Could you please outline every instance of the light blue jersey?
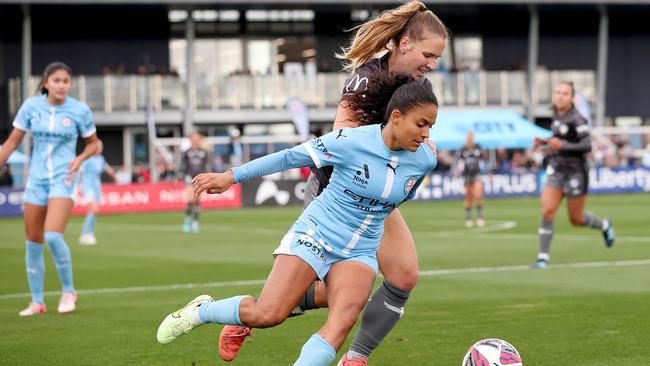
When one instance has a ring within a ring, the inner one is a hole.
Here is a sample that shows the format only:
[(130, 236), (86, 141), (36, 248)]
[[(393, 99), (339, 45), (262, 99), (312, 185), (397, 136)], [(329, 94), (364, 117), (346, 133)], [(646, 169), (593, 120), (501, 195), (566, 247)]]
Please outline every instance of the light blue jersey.
[[(284, 150), (254, 161), (232, 170), (236, 183), (258, 176), (285, 169), (304, 166), (335, 166), (328, 187), (303, 212), (294, 226), (299, 226), (303, 242), (311, 237), (317, 237), (316, 244), (310, 244), (310, 248), (315, 246), (325, 254), (342, 260), (356, 256), (374, 256), (384, 231), (384, 219), (399, 205), (413, 196), (422, 179), (437, 163), (435, 153), (424, 143), (415, 153), (407, 150), (390, 151), (382, 139), (380, 124), (349, 129), (337, 130), (288, 150)], [(327, 261), (324, 256), (319, 261)]]
[(89, 200), (96, 200), (98, 201), (101, 195), (101, 176), (108, 164), (102, 155), (95, 155), (85, 160), (80, 169), (81, 175), (81, 186), (84, 199)]
[(86, 138), (96, 132), (90, 109), (83, 103), (71, 97), (67, 97), (62, 105), (49, 105), (46, 95), (31, 97), (25, 101), (18, 112), (13, 124), (15, 128), (24, 131), (31, 131), (33, 138), (33, 149), (29, 174), (29, 183), (36, 185), (50, 184), (54, 182), (63, 181), (69, 165), (76, 155), (77, 140), (79, 136)]

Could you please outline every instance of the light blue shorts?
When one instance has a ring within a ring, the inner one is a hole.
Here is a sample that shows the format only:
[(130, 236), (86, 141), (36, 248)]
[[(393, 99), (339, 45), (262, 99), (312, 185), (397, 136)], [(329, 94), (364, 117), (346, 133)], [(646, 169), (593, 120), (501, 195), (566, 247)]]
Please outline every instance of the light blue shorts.
[(101, 184), (97, 182), (85, 182), (85, 180), (82, 184), (82, 192), (83, 198), (86, 203), (92, 201), (99, 202), (101, 197)]
[(354, 254), (354, 251), (345, 256), (337, 253), (314, 229), (309, 227), (301, 221), (297, 221), (283, 238), (279, 247), (273, 252), (274, 256), (281, 254), (297, 256), (309, 264), (315, 271), (319, 279), (324, 280), (328, 272), (333, 264), (340, 261), (354, 261), (363, 263), (367, 265), (377, 274), (378, 268), (378, 264), (376, 256), (376, 251), (369, 255), (367, 252)]
[(73, 199), (74, 194), (77, 184), (76, 180), (69, 182), (65, 182), (63, 178), (59, 180), (55, 180), (51, 183), (39, 184), (34, 184), (28, 181), (25, 190), (24, 201), (27, 203), (40, 206), (47, 206), (49, 198), (66, 198)]

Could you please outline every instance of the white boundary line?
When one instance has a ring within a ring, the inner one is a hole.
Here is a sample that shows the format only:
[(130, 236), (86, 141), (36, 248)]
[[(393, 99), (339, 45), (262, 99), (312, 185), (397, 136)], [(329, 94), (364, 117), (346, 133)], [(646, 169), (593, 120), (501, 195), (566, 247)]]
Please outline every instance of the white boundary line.
[[(263, 285), (266, 280), (244, 280), (242, 281), (231, 281), (200, 283), (177, 284), (173, 285), (147, 286), (116, 288), (104, 288), (96, 289), (78, 290), (77, 293), (81, 295), (120, 293), (165, 291), (170, 290), (200, 288), (211, 288), (245, 286), (254, 286)], [(464, 274), (505, 272), (522, 271), (545, 271), (540, 269), (534, 270), (530, 270), (528, 265), (515, 265), (511, 266), (489, 267), (462, 268), (420, 271), (420, 275), (423, 277)], [(593, 262), (581, 262), (561, 264), (552, 264), (551, 269), (601, 268), (612, 267), (637, 266), (650, 265), (650, 259), (642, 259), (638, 260), (613, 261)], [(31, 293), (13, 293), (0, 295), (0, 300), (19, 298), (30, 297)], [(55, 296), (60, 295), (60, 291), (49, 291), (44, 293), (45, 296)]]
[[(488, 221), (486, 226), (482, 228), (461, 228), (453, 230), (435, 231), (412, 231), (413, 235), (424, 237), (464, 237), (485, 239), (484, 233), (508, 230), (517, 227), (517, 221)], [(122, 223), (103, 223), (101, 227), (118, 227), (132, 231), (182, 232), (176, 225), (146, 225)], [(490, 234), (489, 238), (508, 240), (538, 240), (538, 234), (518, 233), (498, 233), (496, 234)], [(249, 233), (267, 235), (281, 235), (287, 231), (289, 227), (285, 228), (265, 228), (245, 229)], [(556, 234), (554, 240), (575, 241), (593, 241), (595, 237), (588, 235)], [(228, 224), (202, 227), (202, 232), (231, 232), (240, 230)], [(619, 236), (615, 237), (617, 242), (629, 242), (650, 243), (650, 236)], [(432, 222), (431, 226), (447, 226), (460, 224), (457, 220), (444, 220), (442, 221)]]

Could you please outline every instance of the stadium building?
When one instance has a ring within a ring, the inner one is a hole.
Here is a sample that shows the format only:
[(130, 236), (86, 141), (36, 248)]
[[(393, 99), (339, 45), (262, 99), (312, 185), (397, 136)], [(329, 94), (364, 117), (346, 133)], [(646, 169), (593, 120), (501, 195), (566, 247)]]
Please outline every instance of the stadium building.
[[(345, 31), (398, 4), (394, 1), (313, 0), (304, 2), (255, 0), (185, 1), (110, 0), (88, 1), (8, 0), (0, 4), (0, 136), (4, 141), (21, 100), (33, 94), (44, 66), (57, 59), (70, 65), (74, 74), (72, 95), (87, 103), (92, 108), (100, 137), (105, 141), (105, 155), (112, 166), (148, 162), (151, 154), (147, 134), (147, 120), (155, 122), (156, 136), (173, 145), (190, 128), (214, 137), (216, 155), (227, 150), (228, 132), (237, 127), (243, 134), (246, 158), (257, 156), (298, 141), (286, 103), (292, 97), (299, 97), (309, 110), (312, 132), (330, 129), (345, 76), (335, 55), (351, 36)], [(542, 125), (550, 123), (550, 102), (554, 85), (561, 80), (571, 80), (590, 105), (594, 126), (650, 125), (650, 105), (646, 100), (646, 89), (650, 82), (650, 31), (645, 22), (650, 14), (650, 1), (586, 0), (560, 1), (489, 0), (433, 1), (426, 3), (452, 30), (452, 39), (436, 73), (428, 75), (446, 110), (511, 109)]]

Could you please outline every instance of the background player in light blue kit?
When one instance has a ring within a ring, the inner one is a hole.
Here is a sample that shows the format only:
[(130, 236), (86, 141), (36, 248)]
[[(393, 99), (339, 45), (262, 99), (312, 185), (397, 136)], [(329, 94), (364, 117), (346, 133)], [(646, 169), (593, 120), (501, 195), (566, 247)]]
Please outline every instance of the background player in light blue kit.
[(325, 281), (330, 311), (325, 325), (306, 342), (295, 365), (330, 365), (368, 299), (378, 268), (376, 253), (383, 230), (384, 219), (401, 203), (411, 198), (425, 174), (435, 167), (436, 159), (432, 147), (425, 143), (437, 115), (437, 101), (431, 89), (407, 76), (391, 77), (383, 73), (368, 89), (361, 90), (346, 97), (362, 117), (375, 123), (364, 127), (337, 130), (296, 147), (261, 158), (225, 173), (200, 174), (194, 180), (195, 194), (225, 192), (231, 185), (256, 177), (300, 166), (335, 166), (329, 185), (302, 213), (274, 253), (276, 259), (259, 298), (242, 295), (214, 302), (209, 295), (200, 295), (183, 308), (167, 316), (158, 329), (157, 340), (165, 345), (203, 323), (231, 324), (259, 328), (272, 327), (284, 321), (317, 277)]
[(98, 140), (98, 144), (97, 153), (85, 161), (82, 165), (80, 172), (81, 191), (84, 200), (87, 206), (87, 213), (84, 222), (81, 235), (78, 242), (83, 245), (95, 245), (97, 242), (94, 232), (96, 223), (96, 215), (100, 212), (101, 189), (101, 176), (104, 171), (115, 181), (115, 171), (106, 161), (102, 154), (103, 150), (103, 144), (101, 140)]
[[(0, 151), (0, 164), (3, 164), (20, 143), (27, 132), (31, 130), (33, 138), (33, 148), (28, 180), (25, 191), (24, 217), (26, 237), (26, 264), (27, 276), (32, 296), (32, 303), (18, 315), (27, 316), (47, 312), (43, 296), (43, 286), (45, 273), (42, 243), (46, 241), (51, 251), (63, 289), (63, 293), (58, 306), (58, 313), (67, 313), (75, 310), (77, 298), (73, 284), (71, 254), (63, 236), (73, 205), (73, 199), (77, 172), (84, 161), (97, 151), (97, 137), (91, 111), (85, 104), (67, 95), (71, 86), (71, 69), (61, 62), (54, 62), (46, 67), (39, 88), (41, 95), (28, 98), (21, 106), (13, 123), (14, 129)], [(78, 136), (84, 138), (86, 143), (85, 150), (79, 155), (75, 156)]]

